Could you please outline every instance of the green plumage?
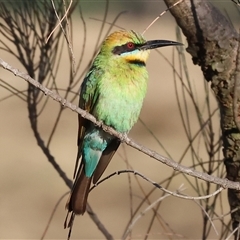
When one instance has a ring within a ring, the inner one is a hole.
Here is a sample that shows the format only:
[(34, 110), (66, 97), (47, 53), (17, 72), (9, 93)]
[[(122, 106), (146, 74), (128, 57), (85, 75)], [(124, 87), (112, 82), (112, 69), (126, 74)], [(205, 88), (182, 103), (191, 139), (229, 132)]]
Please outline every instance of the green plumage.
[[(139, 66), (134, 64), (124, 63), (120, 58), (112, 59), (104, 59), (104, 56), (99, 54), (90, 73), (83, 83), (83, 87), (81, 93), (82, 101), (88, 102), (91, 97), (93, 106), (90, 112), (99, 120), (104, 122), (105, 124), (114, 128), (118, 131), (123, 133), (129, 131), (137, 120), (142, 106), (143, 100), (146, 94), (148, 74), (145, 67)], [(107, 66), (104, 68), (100, 66), (99, 62), (105, 66)]]
[[(178, 43), (162, 40), (148, 41), (147, 43), (141, 35), (133, 31), (118, 31), (111, 34), (103, 43), (99, 53), (94, 61), (92, 66), (85, 78), (82, 84), (80, 94), (79, 107), (93, 114), (98, 120), (122, 133), (129, 132), (138, 119), (146, 93), (147, 87), (148, 73), (146, 69), (146, 62), (149, 55), (149, 49), (170, 45), (177, 45)], [(82, 214), (85, 212), (88, 194), (91, 182), (96, 183), (101, 176), (111, 159), (120, 144), (119, 139), (107, 133), (79, 115), (78, 152), (74, 175), (75, 179), (74, 185), (67, 205), (68, 211), (74, 214)], [(78, 162), (81, 157), (81, 163)]]

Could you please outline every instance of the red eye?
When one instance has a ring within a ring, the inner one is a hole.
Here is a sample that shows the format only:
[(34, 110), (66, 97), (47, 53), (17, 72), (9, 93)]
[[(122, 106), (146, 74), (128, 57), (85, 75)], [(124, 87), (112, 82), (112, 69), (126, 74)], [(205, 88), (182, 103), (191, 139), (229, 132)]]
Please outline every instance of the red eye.
[(129, 49), (133, 49), (135, 47), (134, 43), (130, 42), (127, 43), (127, 48)]

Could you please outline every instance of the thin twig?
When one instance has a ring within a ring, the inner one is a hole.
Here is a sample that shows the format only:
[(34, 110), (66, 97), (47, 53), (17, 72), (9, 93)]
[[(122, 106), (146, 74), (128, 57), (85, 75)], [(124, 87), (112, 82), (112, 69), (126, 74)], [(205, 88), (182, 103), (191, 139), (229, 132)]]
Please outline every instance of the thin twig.
[(217, 190), (214, 193), (202, 196), (194, 197), (176, 193), (168, 190), (160, 185), (156, 182), (145, 176), (137, 171), (128, 169), (126, 170), (120, 170), (113, 173), (102, 179), (98, 182), (95, 184), (93, 186), (90, 190), (91, 191), (96, 187), (105, 181), (109, 179), (114, 176), (120, 175), (124, 173), (131, 173), (135, 175), (139, 176), (156, 187), (160, 189), (166, 193), (173, 196), (184, 199), (189, 200), (198, 200), (207, 199), (219, 194), (224, 188), (221, 187)]
[(143, 32), (142, 35), (144, 35), (149, 28), (161, 17), (166, 13), (172, 8), (182, 2), (184, 0), (180, 0), (178, 1), (164, 11), (150, 23), (147, 27)]

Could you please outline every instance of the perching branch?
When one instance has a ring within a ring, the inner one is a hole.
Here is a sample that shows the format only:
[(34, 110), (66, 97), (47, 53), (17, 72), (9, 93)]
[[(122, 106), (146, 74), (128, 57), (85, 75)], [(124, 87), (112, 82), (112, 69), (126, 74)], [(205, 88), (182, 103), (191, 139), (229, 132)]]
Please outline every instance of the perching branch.
[(70, 109), (75, 112), (79, 113), (83, 117), (94, 123), (96, 126), (101, 127), (107, 132), (119, 138), (123, 142), (132, 147), (144, 153), (152, 158), (165, 164), (171, 167), (175, 170), (203, 180), (208, 182), (217, 184), (225, 188), (235, 189), (240, 190), (240, 183), (231, 181), (227, 179), (224, 179), (209, 175), (205, 173), (194, 170), (177, 163), (171, 159), (167, 158), (148, 148), (137, 143), (131, 139), (127, 137), (127, 135), (119, 133), (111, 127), (105, 125), (101, 122), (97, 121), (96, 118), (87, 112), (79, 108), (75, 105), (69, 102), (58, 94), (43, 86), (43, 85), (36, 81), (27, 74), (20, 71), (14, 68), (0, 58), (0, 65), (5, 69), (11, 72), (16, 76), (20, 77), (37, 88), (45, 94), (54, 100), (60, 103), (65, 107)]

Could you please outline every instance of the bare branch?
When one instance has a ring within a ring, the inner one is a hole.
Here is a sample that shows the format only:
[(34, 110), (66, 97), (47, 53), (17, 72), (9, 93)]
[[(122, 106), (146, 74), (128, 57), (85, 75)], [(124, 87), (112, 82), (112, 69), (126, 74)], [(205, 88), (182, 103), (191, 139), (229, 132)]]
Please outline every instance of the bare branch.
[(240, 189), (240, 183), (231, 181), (227, 179), (223, 179), (194, 170), (184, 166), (172, 160), (161, 155), (156, 152), (145, 147), (135, 142), (129, 138), (124, 134), (119, 133), (111, 127), (105, 125), (101, 122), (97, 121), (96, 118), (87, 112), (79, 108), (75, 105), (69, 102), (65, 99), (60, 96), (42, 85), (36, 81), (27, 74), (19, 71), (19, 70), (14, 68), (0, 58), (0, 65), (7, 70), (11, 72), (15, 75), (25, 80), (40, 90), (46, 95), (56, 101), (60, 103), (65, 107), (68, 108), (94, 123), (96, 126), (104, 128), (103, 130), (119, 138), (123, 142), (132, 147), (161, 162), (171, 167), (175, 170), (203, 180), (208, 182), (217, 184), (225, 188), (236, 189)]

